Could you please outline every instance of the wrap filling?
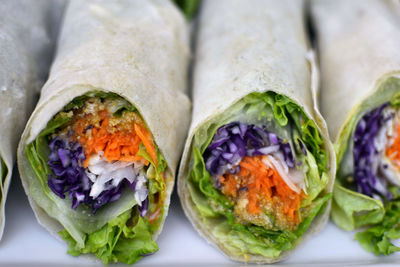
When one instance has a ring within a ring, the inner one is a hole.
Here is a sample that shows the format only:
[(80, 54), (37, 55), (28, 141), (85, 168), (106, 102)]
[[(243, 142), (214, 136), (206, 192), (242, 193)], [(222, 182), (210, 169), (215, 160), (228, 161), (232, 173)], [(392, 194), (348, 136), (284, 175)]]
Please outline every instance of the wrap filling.
[[(166, 192), (165, 173), (167, 165), (165, 160), (159, 151), (148, 128), (139, 113), (128, 101), (113, 93), (93, 92), (76, 98), (53, 118), (35, 140), (27, 146), (27, 155), (41, 183), (41, 187), (47, 198), (41, 197), (36, 200), (41, 204), (49, 206), (49, 213), (63, 205), (69, 205), (70, 211), (59, 210), (52, 213), (65, 228), (60, 234), (70, 244), (69, 253), (73, 255), (84, 253), (93, 253), (105, 263), (121, 261), (129, 264), (135, 262), (143, 255), (155, 252), (158, 248), (152, 237), (162, 222)], [(110, 233), (104, 237), (104, 231)], [(63, 213), (69, 213), (67, 218)]]
[(191, 198), (201, 220), (223, 247), (231, 253), (246, 258), (251, 254), (274, 258), (279, 256), (283, 251), (292, 249), (309, 227), (316, 216), (322, 212), (331, 196), (326, 189), (329, 180), (327, 172), (327, 153), (324, 148), (323, 140), (314, 121), (307, 116), (301, 107), (284, 95), (268, 92), (266, 93), (251, 93), (218, 116), (203, 125), (194, 136), (191, 171), (188, 184)]

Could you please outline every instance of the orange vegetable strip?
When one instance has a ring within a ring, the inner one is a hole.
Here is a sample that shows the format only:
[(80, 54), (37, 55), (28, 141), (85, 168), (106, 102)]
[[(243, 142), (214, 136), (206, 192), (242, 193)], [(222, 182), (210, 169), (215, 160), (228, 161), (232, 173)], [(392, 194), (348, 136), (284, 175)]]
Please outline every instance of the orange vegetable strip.
[(394, 138), (392, 138), (390, 146), (386, 148), (385, 154), (400, 171), (400, 125), (399, 123), (395, 131), (396, 134), (395, 134)]
[(148, 132), (139, 125), (135, 123), (134, 128), (137, 135), (138, 135), (146, 149), (150, 156), (150, 157), (156, 166), (158, 165), (157, 159), (157, 155), (156, 150), (155, 150), (153, 141), (149, 132)]
[(147, 166), (149, 162), (137, 154), (141, 143), (143, 143), (153, 162), (157, 165), (157, 155), (154, 143), (151, 135), (147, 129), (137, 121), (131, 123), (133, 131), (128, 131), (126, 130), (114, 133), (109, 132), (109, 127), (110, 115), (107, 111), (103, 110), (98, 113), (100, 120), (100, 127), (92, 127), (86, 135), (86, 130), (89, 125), (88, 120), (94, 116), (90, 114), (77, 119), (73, 125), (74, 132), (77, 137), (77, 139), (85, 149), (86, 160), (84, 162), (84, 167), (88, 167), (88, 160), (92, 154), (102, 151), (104, 152), (104, 157), (109, 161), (114, 161), (119, 160), (128, 162), (144, 160)]

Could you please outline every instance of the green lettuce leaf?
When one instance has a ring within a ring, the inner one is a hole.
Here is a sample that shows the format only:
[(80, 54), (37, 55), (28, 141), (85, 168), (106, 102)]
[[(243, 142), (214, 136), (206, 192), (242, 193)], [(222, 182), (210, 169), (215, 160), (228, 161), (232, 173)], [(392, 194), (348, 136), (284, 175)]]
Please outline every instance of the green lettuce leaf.
[(77, 244), (77, 243), (66, 230), (62, 230), (60, 234), (65, 241), (69, 244), (68, 253), (74, 256), (82, 254), (92, 253), (98, 258), (102, 260), (105, 265), (112, 262), (122, 262), (128, 264), (132, 264), (138, 261), (142, 256), (156, 252), (158, 249), (157, 243), (152, 240), (152, 234), (148, 222), (140, 216), (136, 210), (135, 214), (133, 216), (131, 211), (127, 211), (110, 221), (100, 229), (86, 236), (85, 246), (83, 248)]
[(147, 170), (146, 174), (149, 181), (149, 207), (148, 212), (154, 212), (157, 208), (161, 208), (161, 212), (157, 220), (151, 224), (151, 228), (153, 232), (158, 229), (162, 221), (163, 216), (165, 211), (164, 207), (159, 207), (164, 203), (155, 203), (156, 196), (158, 192), (166, 192), (166, 185), (165, 180), (162, 174), (166, 169), (167, 165), (166, 161), (157, 148), (157, 160), (158, 164), (155, 168), (155, 164), (148, 153), (145, 149), (144, 145), (141, 144), (138, 154), (144, 158), (152, 164)]
[(369, 228), (364, 231), (359, 232), (355, 235), (355, 239), (361, 244), (364, 249), (377, 255), (381, 254), (388, 255), (392, 253), (400, 250), (400, 248), (396, 246), (391, 241), (395, 239), (400, 239), (400, 200), (395, 200), (389, 202), (386, 206), (386, 212), (381, 222)]
[[(308, 228), (315, 217), (323, 211), (332, 195), (323, 193), (328, 181), (326, 170), (327, 153), (322, 148), (323, 141), (314, 122), (306, 116), (303, 110), (287, 97), (270, 92), (266, 93), (253, 93), (245, 97), (219, 116), (203, 125), (195, 134), (193, 144), (192, 165), (188, 180), (190, 195), (197, 211), (208, 229), (212, 229), (212, 233), (228, 250), (237, 255), (256, 254), (268, 257), (278, 257), (282, 251), (292, 249)], [(204, 160), (202, 155), (209, 144), (218, 128), (232, 121), (238, 121), (248, 123), (265, 125), (268, 131), (274, 132), (281, 138), (291, 143), (297, 161), (308, 165), (307, 178), (307, 192), (309, 197), (302, 202), (301, 214), (304, 219), (295, 231), (279, 230), (272, 230), (252, 224), (244, 225), (236, 222), (232, 202), (213, 186), (210, 173), (206, 170)], [(293, 145), (295, 139), (300, 139), (306, 147), (307, 155), (303, 155), (300, 148)]]
[(315, 159), (312, 154), (312, 153), (307, 150), (307, 153), (305, 161), (308, 167), (308, 170), (306, 174), (306, 192), (308, 197), (303, 200), (301, 204), (302, 207), (306, 207), (312, 203), (324, 189), (327, 185), (329, 181), (329, 175), (325, 172), (322, 173), (320, 177), (318, 166)]
[(385, 209), (381, 201), (371, 198), (348, 189), (340, 185), (340, 182), (336, 182), (334, 186), (331, 217), (335, 224), (345, 230), (353, 230), (357, 228), (372, 224), (379, 223), (382, 219), (385, 213)]

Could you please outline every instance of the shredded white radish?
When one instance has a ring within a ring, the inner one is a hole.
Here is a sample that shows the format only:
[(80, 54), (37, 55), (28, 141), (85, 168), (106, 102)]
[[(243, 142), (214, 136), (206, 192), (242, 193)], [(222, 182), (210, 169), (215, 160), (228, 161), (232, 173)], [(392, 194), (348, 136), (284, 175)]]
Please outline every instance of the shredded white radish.
[(265, 155), (270, 154), (276, 152), (278, 152), (280, 147), (279, 145), (272, 145), (274, 146), (269, 146), (258, 149), (258, 151)]
[(400, 174), (396, 166), (393, 165), (390, 159), (383, 155), (381, 161), (380, 167), (379, 169), (386, 179), (393, 184), (399, 186), (400, 188)]
[[(139, 175), (140, 171), (142, 170), (144, 165), (143, 162), (120, 162), (122, 161), (109, 162), (103, 158), (101, 154), (97, 154), (92, 156), (89, 160), (88, 169), (87, 167), (86, 173), (89, 178), (93, 183), (91, 190), (89, 194), (91, 197), (96, 198), (104, 191), (116, 187), (123, 179), (127, 179), (131, 183), (137, 178), (136, 188), (143, 189), (142, 185), (146, 183), (146, 179), (143, 175)], [(147, 188), (144, 186), (146, 193), (142, 192), (135, 192), (135, 197), (140, 205), (147, 196)], [(145, 196), (143, 200), (144, 194)]]
[(140, 207), (142, 206), (142, 202), (146, 199), (148, 194), (148, 190), (146, 186), (147, 179), (143, 175), (139, 175), (137, 178), (137, 180), (135, 188), (135, 198)]

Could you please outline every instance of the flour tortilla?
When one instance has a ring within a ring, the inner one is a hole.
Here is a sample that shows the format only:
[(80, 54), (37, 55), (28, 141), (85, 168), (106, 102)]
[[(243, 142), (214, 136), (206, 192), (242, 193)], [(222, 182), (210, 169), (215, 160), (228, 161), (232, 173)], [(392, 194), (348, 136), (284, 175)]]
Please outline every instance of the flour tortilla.
[[(289, 256), (292, 251), (284, 251), (278, 258), (268, 258), (258, 255), (251, 255), (247, 258), (236, 256), (226, 249), (223, 243), (211, 234), (211, 228), (205, 226), (191, 199), (187, 181), (192, 162), (191, 158), (193, 149), (192, 144), (194, 135), (200, 127), (220, 114), (247, 95), (253, 92), (264, 92), (271, 91), (287, 96), (303, 108), (306, 114), (315, 121), (324, 140), (324, 146), (328, 156), (329, 181), (325, 193), (332, 191), (334, 173), (335, 159), (332, 146), (329, 139), (325, 123), (318, 111), (316, 104), (318, 77), (312, 55), (309, 50), (306, 38), (303, 13), (304, 3), (300, 1), (258, 1), (226, 0), (212, 1), (203, 1), (198, 28), (194, 73), (193, 103), (194, 107), (192, 120), (178, 176), (178, 191), (185, 213), (197, 231), (211, 243), (217, 247), (231, 259), (242, 262), (271, 263), (279, 261)], [(302, 240), (319, 231), (325, 224), (329, 215), (329, 207), (321, 214), (315, 218)]]
[(62, 9), (62, 1), (50, 3), (45, 0), (34, 1), (24, 0), (1, 0), (0, 5), (0, 120), (0, 163), (2, 163), (0, 167), (1, 178), (0, 183), (0, 240), (3, 233), (5, 221), (5, 207), (6, 199), (11, 180), (13, 167), (16, 156), (17, 143), (26, 121), (37, 98), (35, 94), (43, 84), (48, 72), (53, 50), (56, 27), (53, 35), (50, 31), (50, 25), (57, 22), (58, 18), (50, 18), (51, 11), (60, 13)]
[[(56, 213), (50, 214), (48, 209), (44, 210), (36, 200), (44, 196), (41, 187), (34, 187), (36, 177), (25, 153), (26, 145), (33, 141), (44, 128), (50, 119), (74, 98), (95, 90), (115, 93), (123, 97), (136, 107), (144, 119), (152, 134), (157, 145), (168, 164), (166, 179), (167, 191), (165, 205), (164, 220), (167, 213), (171, 194), (174, 183), (173, 179), (186, 135), (190, 117), (190, 102), (186, 94), (186, 76), (189, 52), (188, 43), (188, 34), (184, 18), (170, 1), (154, 0), (150, 1), (134, 0), (109, 1), (105, 0), (75, 0), (70, 2), (66, 12), (58, 45), (57, 54), (48, 80), (42, 89), (40, 100), (27, 124), (18, 148), (18, 164), (23, 186), (39, 222), (53, 234), (59, 237), (57, 232), (64, 228), (68, 230), (68, 221), (73, 219), (59, 220), (55, 219)], [(155, 239), (161, 231), (162, 226), (154, 234)]]
[(399, 5), (393, 1), (379, 0), (354, 0), (350, 1), (342, 0), (335, 1), (323, 0), (315, 0), (311, 1), (314, 26), (317, 30), (317, 35), (321, 72), (321, 112), (326, 120), (330, 134), (334, 143), (338, 142), (342, 131), (347, 121), (354, 115), (357, 108), (363, 101), (375, 93), (383, 82), (390, 77), (400, 77), (400, 55), (398, 48), (400, 44), (400, 17), (394, 11), (399, 11)]

